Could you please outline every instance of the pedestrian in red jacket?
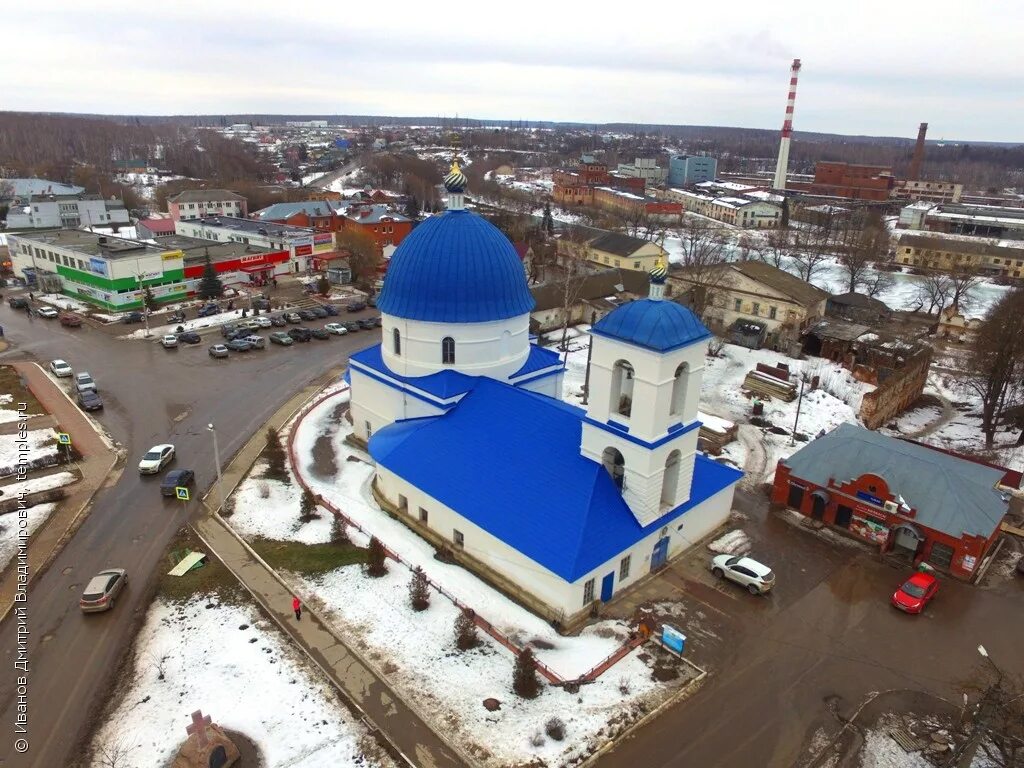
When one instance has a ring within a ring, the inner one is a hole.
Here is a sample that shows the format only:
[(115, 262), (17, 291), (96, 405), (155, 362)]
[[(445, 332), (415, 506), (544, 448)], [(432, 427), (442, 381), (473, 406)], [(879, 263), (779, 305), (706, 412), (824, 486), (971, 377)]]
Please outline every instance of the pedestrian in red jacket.
[(299, 621), (301, 620), (302, 606), (301, 602), (297, 596), (293, 597), (292, 604), (292, 609), (295, 615), (296, 620)]

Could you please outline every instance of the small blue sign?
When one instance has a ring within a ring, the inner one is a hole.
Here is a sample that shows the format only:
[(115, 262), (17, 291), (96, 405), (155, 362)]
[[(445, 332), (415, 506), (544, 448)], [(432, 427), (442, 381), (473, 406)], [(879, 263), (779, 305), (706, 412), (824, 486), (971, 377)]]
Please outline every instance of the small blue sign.
[(107, 274), (107, 264), (105, 260), (100, 258), (91, 257), (89, 263), (91, 273), (92, 272), (99, 275), (106, 276)]
[(71, 445), (71, 436), (67, 433), (57, 433), (57, 440), (60, 445)]
[(883, 501), (882, 499), (864, 491), (857, 491), (856, 496), (861, 499), (867, 501), (880, 507), (884, 505)]
[(189, 491), (187, 487), (175, 487), (176, 498), (179, 500), (189, 501), (190, 497)]
[(686, 636), (677, 629), (667, 625), (663, 625), (662, 634), (662, 643), (668, 648), (679, 654), (683, 653), (685, 648)]

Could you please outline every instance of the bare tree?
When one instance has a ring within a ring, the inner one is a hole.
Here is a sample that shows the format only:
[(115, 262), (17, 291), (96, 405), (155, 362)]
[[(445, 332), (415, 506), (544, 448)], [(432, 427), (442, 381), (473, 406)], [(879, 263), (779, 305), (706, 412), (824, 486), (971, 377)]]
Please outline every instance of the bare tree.
[(726, 241), (724, 237), (708, 220), (697, 217), (685, 217), (680, 224), (678, 232), (682, 245), (682, 258), (679, 276), (697, 289), (693, 293), (694, 301), (693, 310), (699, 317), (703, 315), (708, 306), (713, 305), (715, 292), (726, 278), (729, 272), (725, 251)]
[(949, 283), (950, 289), (949, 296), (951, 304), (963, 310), (973, 302), (975, 290), (981, 281), (981, 277), (973, 267), (965, 265), (956, 268), (949, 273)]
[(951, 288), (949, 275), (936, 271), (931, 271), (924, 275), (919, 285), (916, 298), (922, 309), (927, 308), (926, 313), (930, 315), (934, 312), (941, 312), (948, 302)]
[(895, 277), (889, 272), (877, 268), (866, 273), (862, 278), (859, 284), (861, 291), (866, 295), (873, 298), (878, 296), (891, 288), (895, 285)]
[(873, 265), (888, 254), (889, 236), (883, 220), (879, 214), (875, 214), (867, 219), (855, 242), (839, 260), (846, 278), (847, 292), (853, 292), (867, 283), (873, 270)]
[(967, 379), (968, 386), (981, 398), (982, 431), (985, 436), (986, 449), (993, 446), (995, 433), (1005, 410), (1020, 403), (1024, 378), (1024, 291), (1018, 290), (1004, 296), (995, 306), (978, 329), (971, 354), (970, 374)]
[(563, 272), (558, 284), (562, 317), (562, 334), (559, 349), (565, 352), (568, 348), (568, 329), (571, 324), (573, 309), (580, 299), (587, 276), (589, 272), (582, 258), (578, 257), (567, 257), (563, 262), (562, 268)]
[(764, 242), (753, 246), (752, 255), (757, 259), (780, 269), (784, 269), (792, 248), (788, 230), (776, 229), (769, 232)]
[(957, 723), (951, 728), (944, 728), (943, 736), (952, 740), (953, 750), (947, 765), (966, 768), (974, 764), (979, 752), (986, 758), (985, 763), (1000, 768), (1016, 768), (1024, 762), (1024, 685), (1019, 677), (1006, 674), (993, 663), (975, 669), (970, 679), (960, 686), (964, 705)]
[(795, 229), (790, 231), (792, 239), (792, 253), (793, 263), (797, 276), (807, 283), (812, 283), (814, 278), (825, 267), (825, 263), (828, 257), (827, 248), (827, 234), (817, 230), (807, 230)]

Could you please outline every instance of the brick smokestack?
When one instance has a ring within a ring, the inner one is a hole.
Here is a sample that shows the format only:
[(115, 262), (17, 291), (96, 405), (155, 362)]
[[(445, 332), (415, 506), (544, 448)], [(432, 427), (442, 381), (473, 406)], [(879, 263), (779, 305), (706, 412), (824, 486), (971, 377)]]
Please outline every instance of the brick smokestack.
[(928, 123), (922, 122), (919, 127), (919, 131), (908, 174), (908, 180), (919, 180), (924, 157), (925, 145), (925, 141), (928, 127)]

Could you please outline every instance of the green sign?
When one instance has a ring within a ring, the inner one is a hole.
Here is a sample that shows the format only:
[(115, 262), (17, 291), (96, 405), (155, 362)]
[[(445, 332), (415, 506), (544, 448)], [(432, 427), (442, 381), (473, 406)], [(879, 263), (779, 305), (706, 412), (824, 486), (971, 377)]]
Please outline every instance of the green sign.
[(187, 487), (176, 487), (175, 490), (177, 499), (185, 501), (189, 501), (190, 497), (189, 491)]
[(57, 433), (57, 440), (60, 445), (71, 445), (71, 436), (67, 433)]

